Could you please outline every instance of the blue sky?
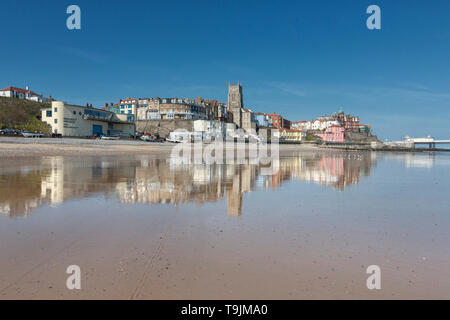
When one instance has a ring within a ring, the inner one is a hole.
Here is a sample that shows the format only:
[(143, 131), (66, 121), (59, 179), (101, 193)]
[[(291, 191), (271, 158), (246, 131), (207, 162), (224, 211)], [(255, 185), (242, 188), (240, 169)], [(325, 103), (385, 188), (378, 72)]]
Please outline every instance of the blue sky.
[[(273, 1), (228, 0), (186, 1), (95, 1), (47, 1), (10, 1), (3, 3), (0, 18), (2, 37), (0, 48), (0, 87), (30, 85), (34, 90), (74, 104), (90, 103), (100, 107), (106, 102), (117, 102), (119, 98), (163, 96), (194, 97), (198, 96), (226, 101), (228, 81), (243, 81), (245, 105), (255, 111), (277, 112), (291, 120), (311, 119), (343, 108), (345, 112), (360, 115), (362, 122), (372, 125), (380, 138), (397, 139), (407, 134), (413, 136), (431, 135), (450, 139), (450, 18), (450, 0), (370, 1), (343, 0)], [(82, 31), (71, 31), (66, 28), (66, 8), (72, 4), (80, 5), (82, 15)], [(368, 30), (366, 26), (366, 8), (373, 3), (381, 6), (382, 30)]]

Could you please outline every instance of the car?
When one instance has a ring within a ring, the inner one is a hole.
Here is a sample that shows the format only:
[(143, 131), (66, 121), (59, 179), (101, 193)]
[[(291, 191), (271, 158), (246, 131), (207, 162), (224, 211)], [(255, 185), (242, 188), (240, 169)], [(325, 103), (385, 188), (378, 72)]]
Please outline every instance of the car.
[(146, 133), (140, 136), (141, 141), (142, 140), (148, 142), (161, 142), (162, 140), (159, 135), (160, 134), (156, 134)]
[(151, 142), (152, 140), (151, 136), (148, 134), (143, 134), (145, 135), (141, 135), (140, 138), (142, 141)]
[(23, 137), (30, 137), (39, 138), (44, 136), (44, 134), (40, 132), (32, 132), (24, 131), (21, 133)]
[(19, 134), (20, 132), (20, 131), (16, 129), (6, 128), (1, 130), (0, 129), (0, 134), (2, 135), (11, 136), (15, 136)]

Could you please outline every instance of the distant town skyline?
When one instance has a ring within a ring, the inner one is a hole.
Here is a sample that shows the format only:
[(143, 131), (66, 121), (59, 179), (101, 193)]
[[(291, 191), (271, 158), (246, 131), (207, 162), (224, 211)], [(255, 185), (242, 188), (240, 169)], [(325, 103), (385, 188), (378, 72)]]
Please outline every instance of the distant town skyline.
[[(308, 120), (343, 109), (347, 113), (358, 115), (363, 123), (370, 124), (380, 138), (398, 139), (405, 135), (416, 136), (432, 135), (438, 138), (450, 138), (447, 122), (450, 115), (450, 62), (448, 58), (450, 47), (450, 22), (447, 17), (450, 7), (449, 1), (433, 1), (433, 6), (425, 2), (397, 1), (343, 1), (259, 2), (241, 1), (146, 2), (138, 1), (118, 2), (76, 1), (82, 13), (81, 30), (67, 30), (66, 25), (68, 1), (27, 1), (5, 3), (0, 14), (0, 26), (4, 31), (3, 48), (0, 52), (0, 88), (12, 86), (24, 88), (28, 85), (33, 91), (75, 104), (85, 105), (86, 101), (97, 107), (129, 97), (177, 97), (214, 99), (227, 102), (227, 83), (231, 81), (243, 83), (244, 106), (256, 112), (277, 112), (292, 121)], [(366, 7), (376, 3), (382, 11), (382, 30), (368, 30), (366, 26)]]

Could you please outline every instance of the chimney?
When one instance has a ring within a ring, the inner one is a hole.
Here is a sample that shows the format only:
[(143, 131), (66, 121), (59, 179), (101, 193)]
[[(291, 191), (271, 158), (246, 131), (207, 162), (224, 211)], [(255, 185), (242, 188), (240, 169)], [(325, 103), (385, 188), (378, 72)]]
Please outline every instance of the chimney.
[(30, 89), (30, 87), (28, 86), (26, 86), (26, 91), (29, 91)]
[(86, 108), (89, 108), (89, 103), (86, 103)]
[(105, 108), (108, 108), (108, 103), (105, 103)]

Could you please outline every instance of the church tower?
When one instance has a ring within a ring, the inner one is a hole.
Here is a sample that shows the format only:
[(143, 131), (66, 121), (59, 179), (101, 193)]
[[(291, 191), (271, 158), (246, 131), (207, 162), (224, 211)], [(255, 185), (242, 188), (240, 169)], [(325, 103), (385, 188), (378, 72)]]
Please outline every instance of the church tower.
[(244, 107), (243, 100), (243, 90), (242, 83), (238, 82), (236, 86), (232, 83), (228, 83), (228, 111), (232, 112), (233, 116), (233, 122), (237, 125), (238, 129), (242, 127), (242, 108)]

